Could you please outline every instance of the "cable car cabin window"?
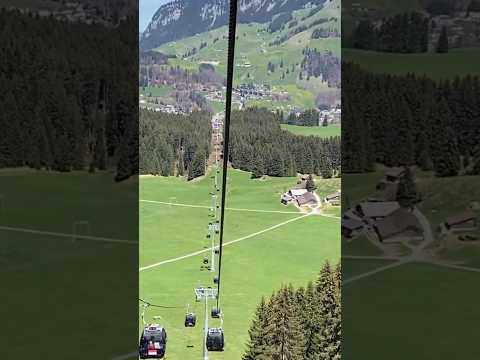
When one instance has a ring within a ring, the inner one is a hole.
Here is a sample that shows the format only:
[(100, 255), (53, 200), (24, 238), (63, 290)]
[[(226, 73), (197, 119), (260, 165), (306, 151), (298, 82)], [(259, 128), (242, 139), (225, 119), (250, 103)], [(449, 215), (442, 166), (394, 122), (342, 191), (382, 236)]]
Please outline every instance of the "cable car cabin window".
[(210, 351), (223, 351), (224, 349), (224, 337), (223, 330), (220, 328), (210, 328), (208, 330), (206, 342), (207, 348)]

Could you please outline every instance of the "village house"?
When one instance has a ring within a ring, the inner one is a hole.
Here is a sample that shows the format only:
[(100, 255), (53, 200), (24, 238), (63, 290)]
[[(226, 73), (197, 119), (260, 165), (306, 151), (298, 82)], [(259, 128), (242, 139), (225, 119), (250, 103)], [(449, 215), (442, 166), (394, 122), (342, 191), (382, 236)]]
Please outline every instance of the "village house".
[(288, 194), (292, 197), (297, 197), (302, 196), (308, 192), (305, 188), (294, 188), (290, 190), (289, 189)]
[(365, 224), (361, 221), (355, 219), (345, 218), (347, 219), (342, 219), (341, 226), (341, 230), (342, 236), (346, 237), (347, 238), (353, 238), (357, 236), (363, 231)]
[(336, 192), (336, 193), (328, 195), (324, 198), (325, 203), (329, 204), (333, 206), (340, 206), (341, 204), (341, 194), (340, 192)]
[(298, 206), (315, 205), (317, 204), (317, 200), (313, 193), (309, 192), (305, 192), (303, 195), (296, 197), (296, 199)]
[(381, 243), (382, 242), (392, 242), (397, 241), (403, 238), (407, 238), (411, 240), (419, 237), (423, 239), (423, 231), (417, 219), (412, 212), (404, 208), (399, 208), (384, 218), (378, 220), (373, 226), (374, 229)]
[(477, 218), (475, 212), (471, 210), (468, 210), (463, 213), (447, 218), (445, 222), (443, 223), (446, 229), (452, 231), (452, 232), (463, 231), (475, 230), (477, 227)]
[(362, 216), (374, 220), (376, 220), (384, 218), (400, 208), (399, 202), (394, 201), (392, 202), (363, 202), (356, 206), (356, 211)]
[(356, 213), (353, 209), (349, 209), (343, 214), (342, 219), (353, 219), (358, 221), (362, 221), (362, 219), (358, 213)]

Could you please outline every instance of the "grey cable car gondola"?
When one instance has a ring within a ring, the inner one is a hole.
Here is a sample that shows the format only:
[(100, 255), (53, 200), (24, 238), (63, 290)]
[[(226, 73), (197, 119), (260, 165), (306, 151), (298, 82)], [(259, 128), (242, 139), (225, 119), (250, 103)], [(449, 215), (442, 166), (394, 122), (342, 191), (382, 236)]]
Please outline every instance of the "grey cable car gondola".
[(214, 251), (216, 255), (218, 255), (220, 251), (218, 247), (217, 248), (216, 247)]
[(195, 327), (196, 323), (196, 314), (194, 313), (187, 313), (185, 317), (185, 327)]
[(219, 277), (217, 276), (216, 275), (213, 279), (214, 284), (218, 284), (219, 282)]
[(209, 263), (209, 261), (208, 257), (204, 257), (203, 261), (203, 265), (204, 263), (205, 265)]
[(212, 308), (211, 313), (212, 318), (220, 318), (221, 311), (219, 310), (221, 309), (214, 307), (216, 308)]
[(221, 328), (209, 328), (207, 333), (206, 344), (208, 351), (223, 351), (224, 349), (224, 336), (223, 329)]

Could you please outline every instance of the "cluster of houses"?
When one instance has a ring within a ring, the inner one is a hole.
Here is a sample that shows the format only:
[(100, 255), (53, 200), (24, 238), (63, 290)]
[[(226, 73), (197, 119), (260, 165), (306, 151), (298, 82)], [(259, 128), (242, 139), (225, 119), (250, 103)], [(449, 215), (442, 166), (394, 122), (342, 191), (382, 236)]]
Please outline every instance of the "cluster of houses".
[[(406, 169), (398, 167), (387, 169), (384, 176), (377, 185), (374, 193), (365, 200), (347, 209), (342, 216), (342, 236), (348, 239), (352, 239), (361, 235), (374, 236), (382, 243), (400, 242), (404, 240), (423, 240), (423, 228), (413, 209), (401, 207), (397, 199), (397, 192), (400, 180), (405, 174)], [(468, 209), (461, 213), (446, 218), (437, 229), (440, 235), (445, 235), (449, 233), (462, 233), (458, 240), (470, 241), (477, 240), (477, 236), (465, 234), (477, 230), (478, 222), (478, 210), (480, 210), (480, 204), (473, 203)]]
[(32, 12), (36, 13), (41, 17), (53, 17), (59, 20), (74, 22), (81, 22), (89, 24), (100, 23), (107, 26), (124, 19), (129, 15), (135, 15), (137, 8), (135, 1), (129, 0), (128, 5), (128, 12), (120, 14), (115, 6), (111, 6), (107, 3), (103, 4), (98, 4), (93, 1), (89, 3), (82, 3), (74, 1), (69, 1), (65, 2), (59, 7), (55, 9), (23, 9), (20, 11)]
[(259, 100), (269, 98), (273, 95), (268, 85), (260, 84), (242, 84), (237, 87), (233, 89), (233, 94), (234, 98), (244, 104), (245, 102), (253, 100)]
[[(280, 201), (283, 205), (293, 204), (298, 207), (305, 207), (318, 208), (322, 201), (314, 192), (310, 192), (307, 190), (306, 185), (308, 180), (308, 176), (302, 176), (294, 187), (282, 194)], [(341, 194), (339, 190), (338, 192), (331, 194), (327, 196), (323, 199), (323, 203), (333, 206), (341, 206)]]
[(307, 206), (311, 206), (315, 207), (318, 206), (318, 202), (317, 198), (313, 192), (309, 192), (306, 188), (306, 185), (308, 178), (307, 176), (302, 176), (294, 187), (286, 192), (281, 196), (281, 203), (285, 205), (291, 204), (291, 203), (299, 207)]
[(405, 168), (391, 168), (386, 171), (384, 178), (378, 183), (374, 194), (362, 202), (348, 209), (343, 213), (342, 220), (342, 235), (347, 238), (354, 238), (362, 234), (375, 235), (380, 242), (393, 242), (400, 241), (404, 239), (423, 239), (423, 230), (419, 221), (411, 209), (402, 208), (396, 200), (397, 196), (397, 191), (400, 180), (405, 174)]
[(322, 126), (324, 120), (327, 119), (327, 123), (330, 124), (340, 124), (341, 122), (341, 109), (340, 107), (336, 107), (328, 110), (321, 110), (319, 113), (319, 126)]

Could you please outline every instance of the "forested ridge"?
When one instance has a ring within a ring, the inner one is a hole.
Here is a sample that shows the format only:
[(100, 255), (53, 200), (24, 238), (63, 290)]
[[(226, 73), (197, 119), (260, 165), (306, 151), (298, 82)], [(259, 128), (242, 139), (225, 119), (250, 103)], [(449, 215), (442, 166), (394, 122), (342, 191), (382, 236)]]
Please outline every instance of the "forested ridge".
[(210, 153), (211, 143), (211, 126), (210, 122), (211, 116), (209, 112), (194, 112), (188, 115), (180, 115), (163, 113), (140, 109), (139, 147), (140, 157), (139, 169), (141, 174), (149, 174), (167, 176), (187, 176), (188, 180), (201, 176), (205, 174), (207, 159)]
[(412, 75), (396, 76), (366, 72), (356, 65), (347, 63), (343, 64), (342, 79), (343, 133), (342, 168), (343, 172), (363, 172), (373, 170), (375, 161), (389, 166), (412, 165), (416, 164), (425, 170), (433, 170), (437, 176), (452, 176), (462, 174), (480, 174), (480, 79), (475, 76), (470, 76), (437, 82), (422, 76)]
[[(280, 113), (273, 113), (265, 109), (251, 108), (242, 111), (233, 111), (232, 116), (229, 161), (234, 168), (250, 172), (254, 178), (266, 175), (279, 177), (286, 176), (294, 176), (298, 173), (322, 175), (326, 179), (340, 174), (340, 136), (325, 139), (314, 136), (298, 136), (280, 128), (281, 117)], [(207, 112), (195, 112), (188, 115), (177, 115), (145, 110), (140, 110), (140, 173), (168, 176), (186, 176), (189, 180), (205, 174), (206, 162), (211, 150), (211, 114)]]
[(232, 112), (230, 161), (233, 167), (251, 172), (253, 177), (259, 177), (263, 175), (278, 176), (294, 176), (298, 173), (307, 174), (317, 174), (329, 179), (340, 171), (340, 150), (341, 146), (340, 137), (336, 137), (324, 139), (313, 136), (301, 136), (295, 135), (281, 129), (281, 114), (273, 113), (265, 109), (250, 108), (243, 111), (236, 111)]
[(322, 269), (316, 283), (309, 283), (306, 288), (295, 289), (291, 286), (285, 287), (271, 296), (268, 300), (262, 299), (257, 308), (249, 333), (249, 339), (246, 352), (241, 359), (245, 360), (276, 359), (309, 360), (323, 359), (336, 360), (341, 360), (341, 340), (342, 336), (341, 325), (341, 269), (339, 265), (334, 269), (327, 263)]
[(117, 168), (116, 180), (121, 180), (136, 172), (138, 159), (138, 89), (136, 84), (138, 63), (131, 60), (137, 45), (135, 19), (129, 19), (115, 28), (60, 21), (50, 18), (43, 18), (30, 14), (22, 14), (18, 11), (0, 9), (0, 40), (2, 44), (2, 53), (0, 57), (0, 84), (2, 95), (0, 105), (3, 111), (0, 115), (0, 168), (11, 167), (28, 167), (60, 171)]
[(419, 53), (428, 51), (429, 33), (429, 19), (421, 13), (414, 12), (410, 13), (404, 13), (383, 19), (379, 25), (370, 20), (361, 20), (355, 29), (353, 36), (353, 46), (360, 49), (378, 51), (398, 53)]

